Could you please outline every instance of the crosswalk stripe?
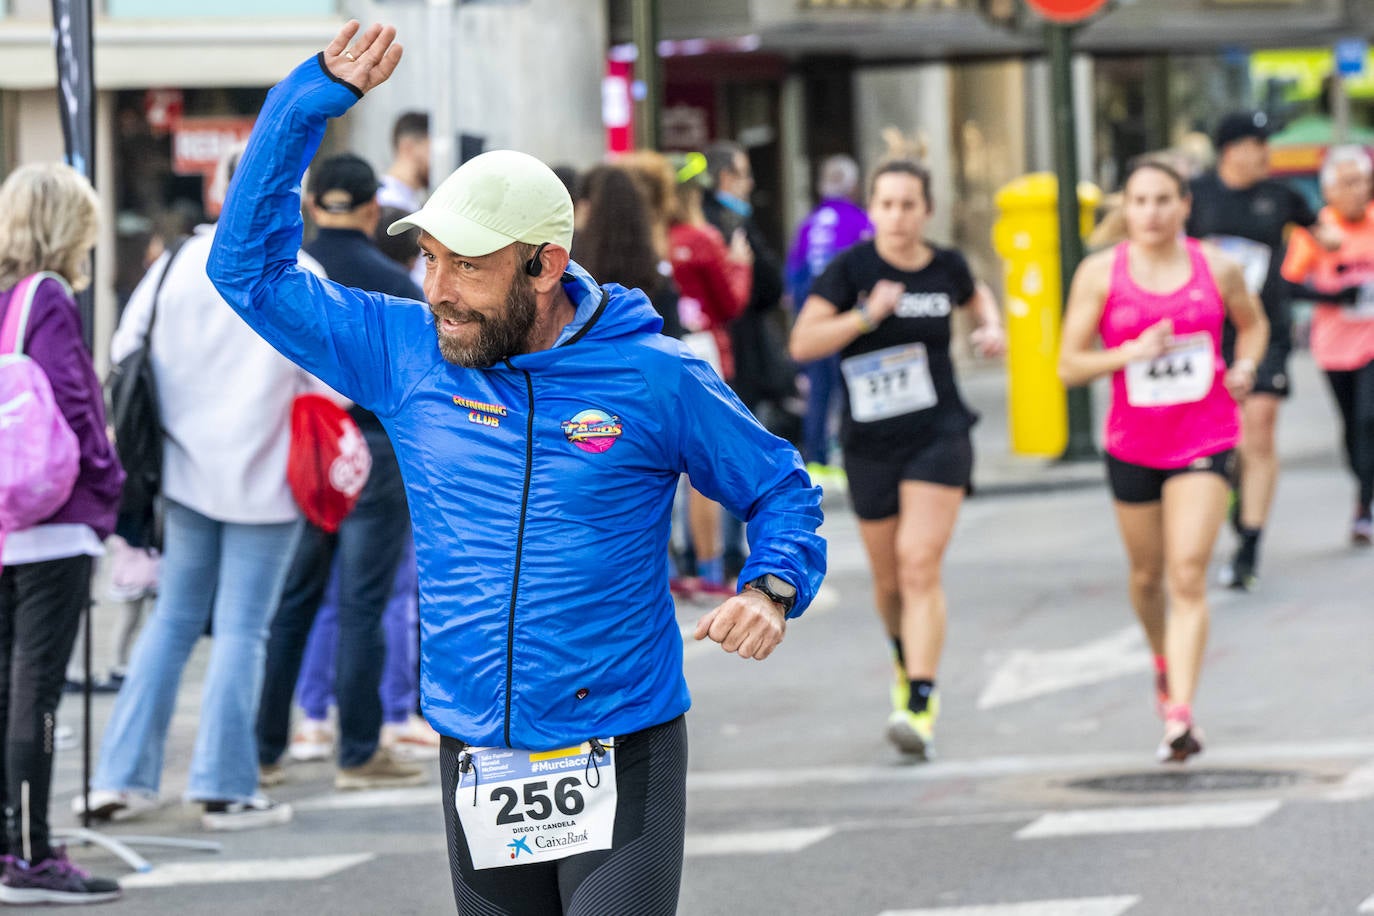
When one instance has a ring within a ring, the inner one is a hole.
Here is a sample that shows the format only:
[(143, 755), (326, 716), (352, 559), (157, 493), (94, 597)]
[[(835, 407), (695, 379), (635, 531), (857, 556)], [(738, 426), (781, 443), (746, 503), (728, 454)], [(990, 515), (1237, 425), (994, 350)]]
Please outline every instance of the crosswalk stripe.
[(153, 888), (201, 884), (243, 883), (274, 881), (313, 880), (325, 878), (374, 859), (374, 853), (359, 853), (308, 857), (175, 863), (157, 866), (150, 872), (122, 877), (119, 882), (124, 889)]
[(771, 830), (767, 831), (749, 831), (708, 834), (688, 834), (685, 841), (685, 852), (687, 856), (733, 855), (797, 852), (829, 837), (836, 831), (833, 827)]
[(1137, 895), (1087, 898), (1050, 900), (1015, 903), (885, 911), (878, 916), (1119, 916), (1142, 900)]
[(1331, 801), (1353, 801), (1374, 797), (1374, 762), (1370, 762), (1349, 772), (1339, 785), (1325, 794), (1325, 799)]
[(1264, 800), (1219, 803), (1144, 807), (1118, 807), (1047, 813), (1015, 834), (1017, 839), (1035, 839), (1067, 836), (1233, 828), (1253, 826), (1264, 820), (1280, 807), (1280, 800)]
[(1364, 901), (1357, 910), (1358, 913), (1374, 913), (1374, 895), (1372, 895)]

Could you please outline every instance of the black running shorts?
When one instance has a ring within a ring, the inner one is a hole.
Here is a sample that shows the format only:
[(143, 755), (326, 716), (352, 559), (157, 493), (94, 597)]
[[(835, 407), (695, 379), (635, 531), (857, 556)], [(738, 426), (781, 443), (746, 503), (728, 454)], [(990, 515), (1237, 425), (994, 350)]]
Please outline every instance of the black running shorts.
[(900, 481), (918, 481), (959, 488), (967, 488), (970, 484), (974, 456), (970, 433), (965, 432), (939, 436), (904, 459), (884, 460), (845, 454), (844, 462), (852, 504), (859, 518), (872, 521), (889, 518), (898, 514), (900, 505), (899, 488)]
[(1128, 463), (1108, 454), (1106, 460), (1109, 483), (1113, 497), (1117, 502), (1129, 504), (1146, 504), (1161, 501), (1164, 484), (1170, 479), (1181, 474), (1197, 472), (1214, 473), (1230, 481), (1235, 449), (1229, 449), (1218, 453), (1200, 458), (1183, 467), (1171, 469), (1159, 469)]
[(683, 859), (686, 802), (687, 736), (684, 716), (616, 739), (616, 779), (618, 795), (612, 849), (581, 853), (557, 861), (475, 870), (454, 808), (459, 756), (465, 744), (445, 736), (441, 742), (441, 776), (451, 875), (457, 907), (461, 916), (546, 916), (551, 913), (572, 916), (672, 916), (677, 910)]

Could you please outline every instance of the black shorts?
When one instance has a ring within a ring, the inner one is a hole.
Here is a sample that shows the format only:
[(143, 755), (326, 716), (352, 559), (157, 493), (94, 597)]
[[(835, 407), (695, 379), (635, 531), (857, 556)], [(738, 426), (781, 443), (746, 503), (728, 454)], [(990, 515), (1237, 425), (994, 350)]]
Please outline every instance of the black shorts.
[(942, 435), (904, 458), (884, 460), (845, 454), (844, 462), (852, 505), (857, 516), (865, 520), (879, 520), (897, 515), (900, 507), (899, 488), (900, 481), (917, 481), (967, 489), (970, 483), (974, 457), (970, 433), (966, 432)]
[(613, 848), (576, 854), (557, 861), (475, 870), (455, 809), (459, 756), (465, 744), (446, 736), (441, 739), (441, 779), (452, 883), (459, 913), (492, 916), (541, 916), (564, 913), (568, 916), (670, 916), (677, 911), (684, 850), (686, 797), (687, 735), (684, 715), (668, 722), (616, 739), (616, 781), (618, 794), (613, 833)]
[(1183, 467), (1171, 469), (1159, 469), (1128, 463), (1108, 454), (1106, 460), (1109, 484), (1114, 499), (1118, 502), (1130, 504), (1146, 504), (1161, 501), (1164, 484), (1173, 477), (1188, 473), (1205, 472), (1217, 474), (1228, 480), (1231, 479), (1235, 453), (1233, 448), (1218, 453), (1200, 458)]

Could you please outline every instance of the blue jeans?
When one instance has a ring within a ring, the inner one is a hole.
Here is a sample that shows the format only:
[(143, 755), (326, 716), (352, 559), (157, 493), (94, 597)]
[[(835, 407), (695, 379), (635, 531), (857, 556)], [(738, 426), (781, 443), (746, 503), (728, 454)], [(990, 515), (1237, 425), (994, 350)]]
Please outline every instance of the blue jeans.
[(268, 620), (278, 600), (301, 523), (243, 524), (219, 522), (169, 500), (165, 510), (165, 543), (156, 609), (141, 631), (103, 739), (94, 788), (110, 790), (136, 790), (155, 794), (159, 790), (165, 744), (183, 670), (194, 646), (212, 621), (214, 636), (210, 662), (204, 678), (201, 710), (186, 796), (192, 801), (252, 799), (258, 788), (258, 765), (253, 725), (260, 693)]
[[(394, 580), (391, 597), (383, 614), (386, 648), (386, 658), (380, 689), (384, 721), (393, 724), (405, 723), (418, 709), (418, 609), (417, 574), (413, 540), (407, 535), (405, 549)], [(296, 687), (296, 702), (310, 719), (324, 720), (334, 703), (335, 655), (338, 639), (338, 561), (337, 557), (324, 598), (310, 633)]]
[(333, 535), (313, 525), (305, 524), (271, 627), (257, 730), (259, 762), (267, 765), (279, 760), (289, 740), (292, 699), (310, 631), (322, 601), (336, 555), (339, 575), (338, 619), (335, 689), (339, 710), (339, 766), (347, 768), (363, 765), (377, 749), (382, 718), (379, 690), (386, 646), (381, 621), (410, 529), (410, 520), (397, 460), (384, 431), (363, 429), (372, 455), (372, 469), (356, 506)]

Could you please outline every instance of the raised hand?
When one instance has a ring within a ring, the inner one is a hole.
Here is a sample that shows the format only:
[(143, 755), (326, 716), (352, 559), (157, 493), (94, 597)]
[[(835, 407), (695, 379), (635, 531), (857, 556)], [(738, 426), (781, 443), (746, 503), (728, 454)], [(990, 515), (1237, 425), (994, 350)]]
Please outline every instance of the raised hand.
[(323, 52), (325, 66), (334, 77), (348, 83), (364, 93), (382, 84), (392, 75), (402, 56), (403, 47), (395, 42), (396, 32), (394, 27), (374, 23), (359, 35), (360, 23), (356, 20), (350, 20), (341, 29)]

